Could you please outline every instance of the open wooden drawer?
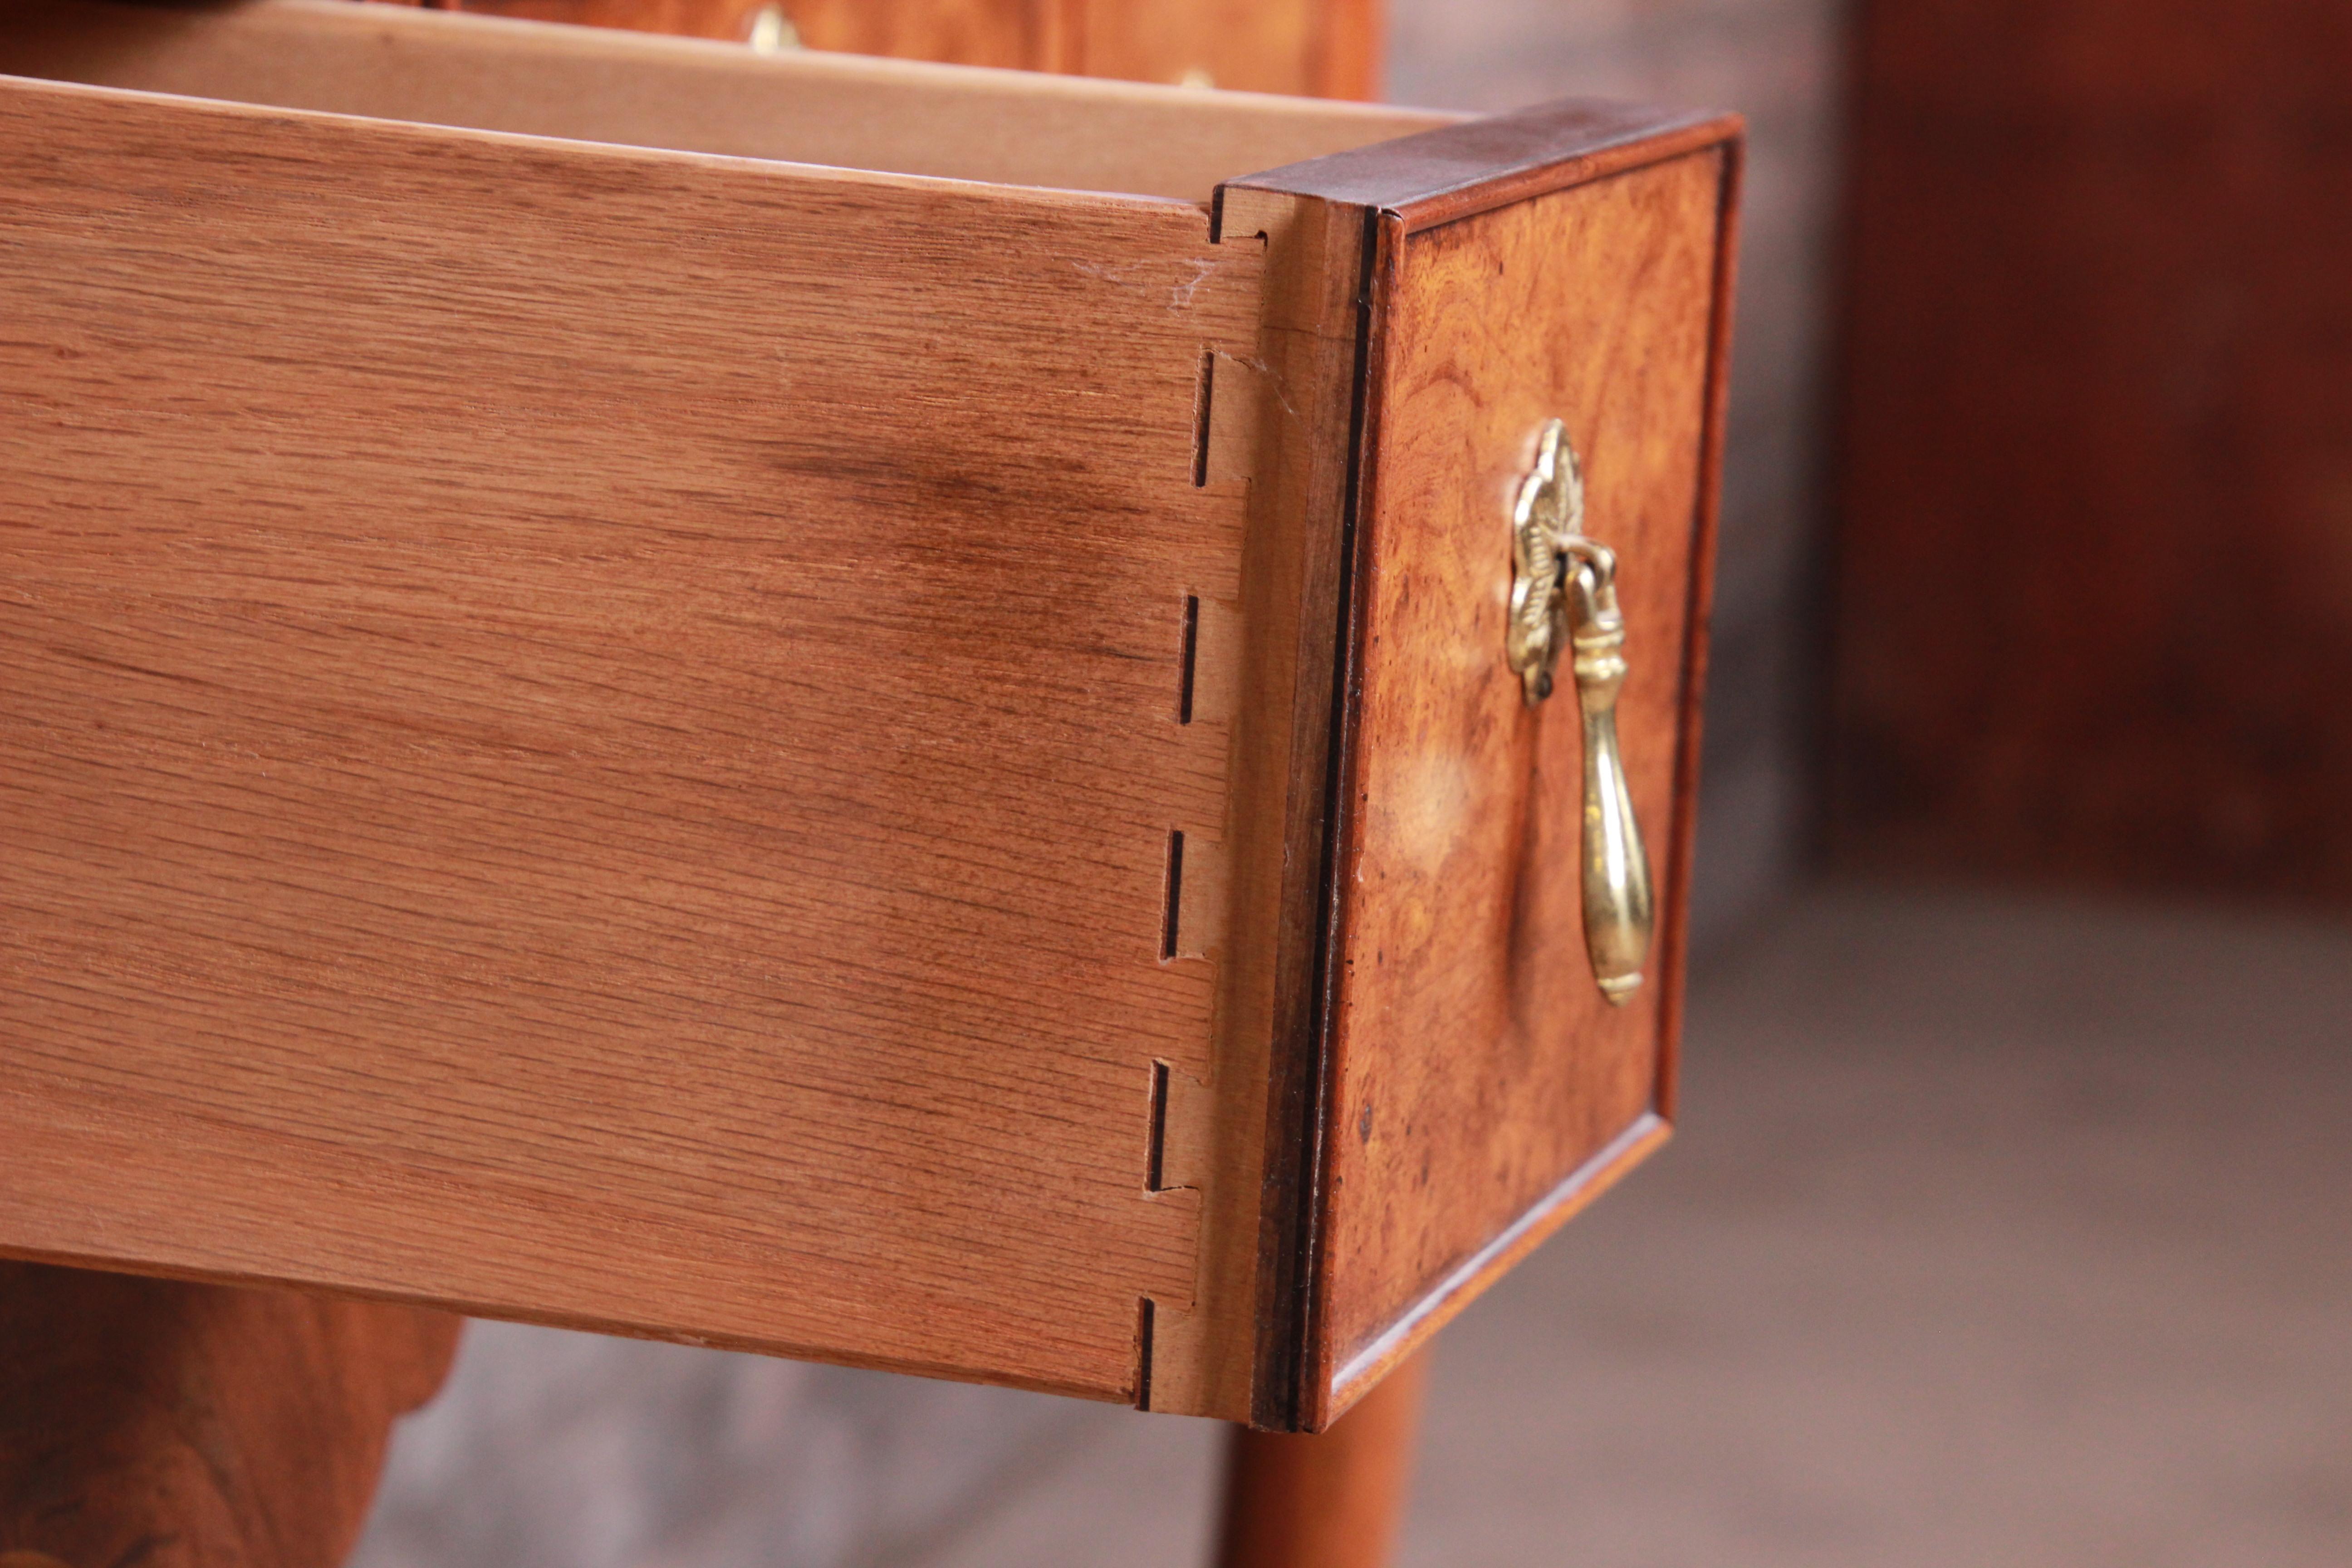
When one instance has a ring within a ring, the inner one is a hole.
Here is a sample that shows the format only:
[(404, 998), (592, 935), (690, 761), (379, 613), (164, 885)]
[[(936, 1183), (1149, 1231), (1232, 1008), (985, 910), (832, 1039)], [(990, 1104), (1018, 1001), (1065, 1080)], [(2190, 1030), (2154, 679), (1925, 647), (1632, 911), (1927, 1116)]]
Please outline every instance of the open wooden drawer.
[[(0, 1252), (148, 1272), (309, 1285), (501, 1315), (1318, 1426), (1664, 1133), (1669, 1108), (1737, 159), (1736, 121), (1583, 102), (1475, 122), (1379, 109), (852, 59), (299, 0), (199, 10), (0, 4)], [(1630, 667), (1617, 716), (1660, 909), (1646, 985), (1612, 1008), (1587, 964), (1579, 832), (1587, 794), (1577, 691), (1531, 704), (1507, 658), (1516, 499), (1554, 416), (1581, 458), (1585, 531), (1615, 551)]]

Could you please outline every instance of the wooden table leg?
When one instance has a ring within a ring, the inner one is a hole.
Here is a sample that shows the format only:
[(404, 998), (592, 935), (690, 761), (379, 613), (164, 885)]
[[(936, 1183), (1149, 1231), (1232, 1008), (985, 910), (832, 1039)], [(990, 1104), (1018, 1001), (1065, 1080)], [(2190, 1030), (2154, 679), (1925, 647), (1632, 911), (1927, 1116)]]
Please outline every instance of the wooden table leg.
[(446, 1375), (464, 1320), (442, 1312), (298, 1294), (136, 1278), (0, 1261), (0, 1568), (332, 1568), (350, 1552), (367, 1514), (393, 1420), (431, 1396)]
[(1426, 1358), (1418, 1355), (1395, 1370), (1323, 1435), (1301, 1436), (1234, 1429), (1229, 1450), (1220, 1568), (1381, 1568), (1388, 1561), (1405, 1503), (1423, 1390)]

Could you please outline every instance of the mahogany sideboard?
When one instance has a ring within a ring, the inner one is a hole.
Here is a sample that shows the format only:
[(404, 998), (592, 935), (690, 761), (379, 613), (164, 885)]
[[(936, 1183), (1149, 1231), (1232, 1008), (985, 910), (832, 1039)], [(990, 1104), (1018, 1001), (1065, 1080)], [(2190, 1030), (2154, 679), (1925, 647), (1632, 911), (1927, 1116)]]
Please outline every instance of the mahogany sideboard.
[[(814, 54), (310, 0), (168, 12), (79, 0), (0, 5), (0, 1255), (174, 1279), (250, 1282), (1048, 1390), (1289, 1429), (1322, 1429), (1509, 1264), (1664, 1137), (1670, 1119), (1739, 144), (1736, 120), (1580, 100), (1492, 119)], [(1646, 847), (1656, 938), (1609, 987), (1591, 889), (1630, 821)], [(1538, 489), (1580, 532), (1556, 557), (1526, 543)], [(1558, 694), (1513, 641), (1554, 627)], [(1595, 770), (1609, 702), (1622, 770)]]

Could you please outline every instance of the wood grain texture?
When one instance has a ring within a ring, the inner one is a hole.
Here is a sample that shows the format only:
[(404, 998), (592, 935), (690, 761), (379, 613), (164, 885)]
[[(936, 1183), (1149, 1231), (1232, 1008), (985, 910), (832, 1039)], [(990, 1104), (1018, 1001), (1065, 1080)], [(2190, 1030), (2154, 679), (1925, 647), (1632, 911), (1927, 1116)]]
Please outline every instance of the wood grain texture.
[(16, 83), (0, 90), (5, 574), (0, 595), (0, 1087), (12, 1151), (0, 1235), (13, 1253), (331, 1286), (475, 1310), (1125, 1398), (1135, 1395), (1137, 1298), (1191, 1303), (1196, 1196), (1143, 1190), (1151, 1060), (1207, 1077), (1214, 964), (1160, 959), (1167, 832), (1224, 819), (1226, 759), (1216, 726), (1175, 721), (1184, 590), (1236, 597), (1243, 497), (1192, 482), (1201, 346), (1255, 331), (1258, 258), (1210, 243), (1198, 208), (795, 170)]
[(1840, 416), (1832, 843), (1849, 864), (1893, 869), (2352, 900), (2352, 132), (2347, 123), (2352, 12), (2307, 0), (2253, 0), (2229, 7), (2084, 0), (1966, 6), (1874, 0), (1859, 9)]
[(313, 1568), (342, 1562), (364, 1523), (392, 1423), (438, 1389), (456, 1349), (462, 1320), (418, 1309), (278, 1291), (132, 1278), (22, 1263), (0, 1263), (0, 1563), (35, 1552), (72, 1568), (137, 1563), (149, 1568)]
[[(1719, 145), (1414, 231), (1396, 215), (1381, 225), (1358, 589), (1360, 620), (1343, 822), (1315, 1288), (1310, 1426), (1327, 1420), (1466, 1300), (1495, 1272), (1656, 1140), (1679, 948), (1703, 591), (1711, 494), (1705, 458), (1718, 400), (1718, 308), (1729, 156)], [(1580, 899), (1580, 734), (1571, 701), (1526, 709), (1501, 651), (1510, 571), (1508, 502), (1545, 418), (1564, 417), (1584, 464), (1588, 531), (1617, 550), (1632, 668), (1618, 710), (1633, 799), (1670, 901), (1650, 982), (1627, 1007), (1612, 1009), (1596, 991), (1583, 949)]]
[[(1229, 184), (1216, 205), (1034, 188), (1143, 173), (1178, 193), (1242, 151), (1338, 144), (1422, 120), (869, 62), (768, 62), (714, 46), (288, 0), (199, 14), (43, 5), (0, 37), (0, 63), (113, 85), (0, 84), (0, 384), (26, 416), (0, 431), (0, 1098), (26, 1175), (0, 1198), (0, 1250), (218, 1278), (282, 1279), (507, 1314), (1315, 1426), (1660, 1134), (1694, 753), (1691, 718), (1721, 343), (1723, 121), (1570, 106)], [(1555, 887), (1557, 730), (1491, 714), (1478, 530), (1553, 409), (1596, 420), (1637, 642), (1626, 730), (1668, 894), (1657, 1002), (1634, 1035), (1589, 1031), (1543, 942), (1492, 947), (1505, 883), (1546, 915)], [(1502, 809), (1465, 816), (1459, 889), (1428, 888), (1413, 769), (1445, 745)], [(1467, 955), (1432, 948), (1381, 976), (1381, 942), (1449, 899)], [(946, 165), (992, 184), (715, 157), (712, 149)], [(1387, 1121), (1357, 1149), (1333, 1120), (1425, 1090), (1452, 1120)], [(1431, 998), (1488, 964), (1468, 1048)], [(1148, 146), (1156, 128), (1202, 128), (1173, 163)], [(897, 110), (938, 104), (934, 132), (904, 134)], [(683, 151), (595, 143), (655, 132)]]
[(87, 0), (0, 0), (0, 72), (436, 124), (1016, 184), (1150, 195), (1205, 203), (1220, 180), (1425, 129), (1457, 118), (1423, 111), (803, 52), (765, 57), (731, 44), (325, 0), (265, 0), (195, 12)]
[[(1342, 1408), (1328, 1382), (1333, 1355), (1319, 1316), (1328, 1121), (1341, 845), (1335, 837), (1349, 803), (1318, 788), (1346, 768), (1361, 686), (1355, 669), (1367, 550), (1361, 522), (1378, 466), (1388, 397), (1370, 362), (1395, 326), (1380, 248), (1412, 232), (1700, 151), (1726, 160), (1713, 235), (1718, 248), (1697, 308), (1706, 321), (1702, 424), (1682, 458), (1696, 487), (1685, 619), (1703, 627), (1719, 468), (1739, 124), (1737, 118), (1576, 100), (1422, 134), (1230, 182), (1219, 191), (1221, 234), (1259, 230), (1273, 237), (1265, 290), (1270, 343), (1308, 344), (1329, 363), (1350, 364), (1359, 391), (1346, 467), (1301, 477), (1297, 503), (1329, 516), (1321, 537), (1335, 541), (1344, 570), (1310, 592), (1302, 625), (1334, 625), (1332, 644), (1300, 660), (1330, 681), (1322, 742), (1296, 766), (1293, 810), (1321, 841), (1296, 840), (1285, 853), (1293, 874), (1311, 865), (1321, 901), (1302, 900), (1286, 918), (1268, 1070), (1266, 1155), (1262, 1168), (1257, 1423), (1279, 1429), (1320, 1426)], [(1502, 1229), (1402, 1316), (1412, 1321), (1356, 1371), (1349, 1397), (1664, 1137), (1663, 1121), (1646, 1117)], [(1659, 973), (1660, 1118), (1669, 1110), (1690, 816), (1679, 804), (1663, 838), (1654, 827), (1664, 899)], [(1696, 782), (1696, 698), (1704, 675), (1704, 638), (1685, 645), (1678, 758), (1669, 766), (1677, 803), (1688, 800)], [(1287, 400), (1311, 426), (1317, 404), (1296, 394), (1313, 380), (1295, 373)], [(1318, 268), (1295, 274), (1280, 264), (1284, 254), (1321, 253)], [(1602, 248), (1590, 289), (1600, 289), (1612, 255)], [(1389, 1201), (1376, 1191), (1352, 1200), (1368, 1210)], [(1499, 367), (1507, 384), (1529, 368), (1516, 363)]]
[(1359, 316), (1364, 226), (1353, 214), (1284, 195), (1230, 192), (1220, 205), (1219, 245), (1265, 258), (1258, 328), (1250, 342), (1223, 345), (1202, 363), (1209, 435), (1202, 478), (1246, 496), (1249, 522), (1237, 601), (1203, 600), (1196, 721), (1231, 725), (1233, 784), (1215, 858), (1227, 906), (1214, 1062), (1207, 1082), (1176, 1077), (1171, 1110), (1171, 1179), (1203, 1192), (1202, 1267), (1194, 1311), (1160, 1316), (1160, 1331), (1199, 1382), (1189, 1391), (1155, 1363), (1155, 1402), (1162, 1407), (1223, 1410), (1273, 1426), (1290, 1425), (1297, 1351), (1296, 1206), (1310, 1166), (1300, 1131), (1314, 1084), (1315, 960), (1325, 897), (1326, 796), (1343, 578), (1351, 428), (1360, 379)]
[[(1363, 386), (1363, 284), (1369, 231), (1356, 210), (1288, 194), (1226, 189), (1219, 193), (1218, 232), (1227, 238), (1253, 231), (1265, 235), (1269, 255), (1259, 344), (1268, 374), (1267, 414), (1317, 435), (1278, 446), (1253, 489), (1253, 503), (1279, 517), (1293, 517), (1299, 547), (1287, 576), (1298, 599), (1289, 755), (1279, 762), (1288, 778), (1279, 887), (1272, 910), (1280, 937), (1266, 983), (1264, 1157), (1258, 1171), (1255, 1422), (1284, 1429), (1295, 1426), (1307, 1283), (1300, 1227), (1303, 1194), (1312, 1188), (1316, 1163), (1307, 1130), (1319, 1098), (1321, 954), (1328, 916), (1329, 815), (1338, 723), (1338, 681), (1349, 593), (1355, 445)], [(1253, 537), (1276, 531), (1260, 520)]]

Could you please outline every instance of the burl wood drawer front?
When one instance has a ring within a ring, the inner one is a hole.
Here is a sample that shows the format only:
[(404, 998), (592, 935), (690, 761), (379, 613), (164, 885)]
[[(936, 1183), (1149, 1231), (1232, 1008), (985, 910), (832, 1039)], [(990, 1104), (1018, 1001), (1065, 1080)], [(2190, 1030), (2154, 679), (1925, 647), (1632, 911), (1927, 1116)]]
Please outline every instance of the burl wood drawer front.
[[(1318, 1426), (1663, 1116), (1691, 763), (1730, 124), (1587, 108), (1457, 128), (1404, 112), (849, 60), (290, 0), (192, 13), (60, 3), (0, 8), (0, 1252), (155, 1272), (275, 1282)], [(1630, 770), (1664, 888), (1661, 958), (1643, 1002), (1608, 1017), (1579, 986), (1577, 915), (1553, 848), (1578, 814), (1570, 721), (1507, 707), (1493, 578), (1531, 430), (1557, 415), (1586, 443), (1594, 529), (1620, 549), (1637, 673), (1623, 700)], [(1469, 793), (1441, 858), (1417, 807), (1441, 751)], [(1428, 195), (1430, 166), (1468, 159), (1475, 198)]]
[[(1515, 675), (1491, 654), (1503, 631), (1492, 521), (1530, 459), (1528, 433), (1557, 414), (1580, 450), (1588, 531), (1617, 551), (1630, 672), (1617, 711), (1638, 821), (1654, 826), (1657, 871), (1678, 887), (1687, 868), (1685, 783), (1703, 583), (1700, 452), (1708, 418), (1724, 153), (1717, 148), (1391, 237), (1380, 280), (1392, 316), (1381, 364), (1381, 475), (1364, 521), (1364, 616), (1345, 839), (1349, 858), (1331, 1093), (1320, 1344), (1341, 1390), (1381, 1367), (1475, 1284), (1527, 1248), (1664, 1133), (1668, 1009), (1679, 999), (1679, 943), (1668, 942), (1628, 1005), (1612, 1007), (1593, 982), (1584, 950), (1580, 902), (1581, 744), (1573, 694), (1529, 709)], [(1349, 1204), (1348, 1190), (1444, 1194), (1424, 1203)]]

